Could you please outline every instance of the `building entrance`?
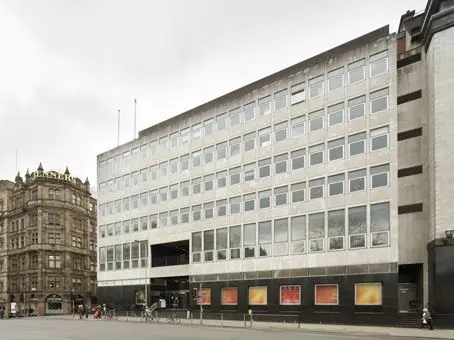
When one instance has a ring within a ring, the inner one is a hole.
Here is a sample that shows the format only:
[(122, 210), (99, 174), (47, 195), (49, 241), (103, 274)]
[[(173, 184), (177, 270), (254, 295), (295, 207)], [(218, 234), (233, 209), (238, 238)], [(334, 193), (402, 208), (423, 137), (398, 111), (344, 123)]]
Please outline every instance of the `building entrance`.
[(398, 286), (398, 305), (400, 313), (416, 313), (417, 309), (417, 285), (412, 283), (400, 283)]

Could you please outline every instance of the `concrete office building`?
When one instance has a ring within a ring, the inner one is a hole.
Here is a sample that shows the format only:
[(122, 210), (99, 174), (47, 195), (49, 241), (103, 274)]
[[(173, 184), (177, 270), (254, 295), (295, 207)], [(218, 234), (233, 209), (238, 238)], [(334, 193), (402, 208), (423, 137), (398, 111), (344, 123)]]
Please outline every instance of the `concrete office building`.
[(171, 307), (197, 309), (200, 302), (206, 311), (230, 313), (296, 313), (305, 321), (394, 324), (416, 318), (415, 312), (429, 301), (438, 314), (438, 323), (453, 322), (454, 304), (450, 289), (454, 275), (452, 229), (453, 172), (450, 151), (454, 149), (453, 129), (454, 47), (454, 2), (430, 0), (423, 13), (408, 12), (402, 16), (398, 32), (390, 34), (388, 27), (383, 27), (140, 132), (139, 138), (98, 156), (99, 212), (99, 238), (98, 293), (100, 299), (124, 306), (139, 305), (163, 297)]

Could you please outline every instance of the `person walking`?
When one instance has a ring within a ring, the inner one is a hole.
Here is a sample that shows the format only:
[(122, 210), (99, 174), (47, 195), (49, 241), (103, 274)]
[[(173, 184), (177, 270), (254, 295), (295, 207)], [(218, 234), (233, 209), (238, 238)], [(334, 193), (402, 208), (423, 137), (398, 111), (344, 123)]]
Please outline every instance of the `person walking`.
[(427, 308), (424, 308), (422, 312), (423, 312), (421, 322), (420, 328), (422, 329), (423, 328), (426, 326), (428, 326), (430, 330), (433, 330), (432, 316)]

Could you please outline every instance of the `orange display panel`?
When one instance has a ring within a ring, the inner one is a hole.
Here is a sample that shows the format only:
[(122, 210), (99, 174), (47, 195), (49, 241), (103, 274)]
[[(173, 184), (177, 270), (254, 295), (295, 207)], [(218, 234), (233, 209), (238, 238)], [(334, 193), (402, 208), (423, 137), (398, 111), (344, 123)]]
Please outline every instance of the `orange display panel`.
[(321, 284), (315, 286), (315, 304), (318, 305), (338, 305), (338, 285), (336, 284)]
[(382, 284), (378, 282), (379, 283), (355, 283), (355, 305), (382, 305)]
[(266, 305), (267, 303), (267, 287), (265, 286), (257, 286), (255, 287), (249, 287), (248, 297), (249, 299), (249, 305)]
[(238, 289), (235, 287), (225, 287), (227, 288), (222, 288), (221, 293), (221, 301), (222, 305), (237, 305), (238, 303)]
[(280, 305), (300, 305), (301, 303), (301, 287), (298, 285), (288, 285), (284, 286), (280, 286)]

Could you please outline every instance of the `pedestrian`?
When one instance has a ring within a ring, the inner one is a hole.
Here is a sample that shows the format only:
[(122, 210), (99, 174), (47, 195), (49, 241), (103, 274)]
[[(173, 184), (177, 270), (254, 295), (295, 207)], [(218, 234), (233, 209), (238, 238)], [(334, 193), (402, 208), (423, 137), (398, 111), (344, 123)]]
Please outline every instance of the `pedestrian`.
[(426, 326), (428, 326), (430, 330), (433, 330), (432, 316), (427, 308), (424, 308), (423, 311), (420, 328), (422, 329), (423, 328)]

